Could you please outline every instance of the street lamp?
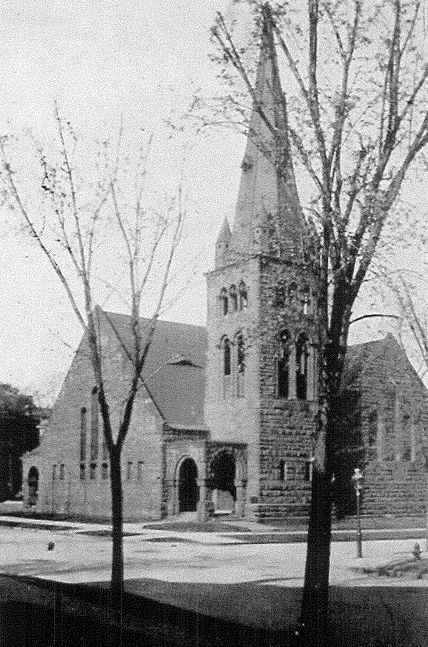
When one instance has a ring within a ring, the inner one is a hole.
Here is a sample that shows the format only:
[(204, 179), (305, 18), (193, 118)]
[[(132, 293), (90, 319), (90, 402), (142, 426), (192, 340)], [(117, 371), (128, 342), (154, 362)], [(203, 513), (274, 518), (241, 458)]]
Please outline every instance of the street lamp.
[(362, 485), (363, 475), (359, 468), (355, 468), (354, 473), (351, 480), (352, 480), (356, 494), (357, 512), (357, 557), (360, 558), (362, 557), (362, 533), (361, 529), (360, 506), (360, 498), (362, 489)]

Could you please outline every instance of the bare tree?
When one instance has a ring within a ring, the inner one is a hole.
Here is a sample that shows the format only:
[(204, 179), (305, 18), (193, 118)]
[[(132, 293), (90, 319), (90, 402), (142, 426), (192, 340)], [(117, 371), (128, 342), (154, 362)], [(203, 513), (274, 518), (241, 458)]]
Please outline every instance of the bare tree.
[[(217, 122), (235, 123), (250, 135), (244, 96), (249, 96), (274, 144), (267, 153), (275, 166), (278, 178), (317, 229), (320, 248), (319, 259), (312, 259), (317, 263), (319, 276), (318, 314), (319, 318), (319, 396), (305, 580), (300, 622), (295, 634), (298, 644), (327, 645), (329, 572), (331, 531), (331, 484), (338, 452), (336, 431), (339, 407), (339, 392), (353, 307), (388, 222), (398, 218), (395, 207), (406, 176), (421, 158), (428, 141), (427, 89), (428, 65), (423, 58), (424, 8), (418, 0), (308, 0), (296, 7), (286, 2), (277, 2), (272, 10), (269, 3), (250, 2), (259, 35), (260, 29), (274, 68), (271, 91), (278, 109), (274, 116), (265, 110), (252, 80), (253, 74), (248, 52), (234, 42), (233, 29), (220, 13), (212, 32), (220, 52), (219, 59), (226, 79), (231, 85), (226, 101), (222, 103)], [(286, 92), (280, 87), (280, 70), (284, 71)], [(257, 147), (265, 153), (263, 142), (256, 141)], [(276, 52), (282, 57), (277, 64)]]
[[(123, 494), (121, 468), (121, 454), (131, 422), (136, 395), (144, 381), (142, 374), (158, 320), (172, 276), (171, 270), (182, 232), (185, 207), (180, 183), (177, 195), (159, 209), (149, 202), (145, 185), (150, 140), (138, 149), (135, 160), (131, 160), (129, 151), (123, 144), (123, 128), (119, 133), (117, 145), (112, 153), (112, 145), (104, 142), (98, 151), (94, 167), (88, 171), (83, 160), (80, 167), (76, 161), (77, 140), (69, 122), (63, 119), (56, 106), (57, 150), (48, 152), (38, 146), (36, 182), (28, 196), (24, 178), (12, 166), (9, 142), (5, 137), (0, 142), (2, 156), (2, 175), (11, 206), (23, 221), (27, 230), (46, 257), (59, 280), (77, 319), (85, 331), (102, 420), (104, 438), (109, 453), (112, 514), (112, 569), (111, 576), (112, 598), (117, 609), (121, 612), (124, 575), (123, 552)], [(103, 258), (107, 253), (114, 264), (123, 260), (127, 285), (120, 296), (128, 307), (131, 346), (117, 333), (118, 341), (129, 361), (129, 378), (117, 425), (117, 409), (106, 388), (105, 350), (96, 299), (100, 284), (106, 285), (111, 292), (119, 288), (109, 276), (108, 265)], [(154, 303), (149, 325), (142, 323), (139, 310), (150, 302)]]
[(406, 349), (413, 361), (416, 371), (422, 380), (426, 380), (428, 373), (428, 304), (426, 299), (424, 286), (426, 277), (417, 272), (402, 269), (390, 274), (383, 268), (378, 268), (378, 273), (383, 282), (382, 297), (386, 300), (393, 300), (397, 312), (396, 317), (398, 321), (397, 330), (397, 335), (402, 346)]

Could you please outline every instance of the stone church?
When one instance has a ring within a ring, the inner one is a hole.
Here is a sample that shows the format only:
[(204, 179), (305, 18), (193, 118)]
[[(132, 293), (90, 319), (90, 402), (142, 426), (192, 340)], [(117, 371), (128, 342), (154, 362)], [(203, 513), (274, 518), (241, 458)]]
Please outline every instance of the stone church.
[[(316, 234), (305, 219), (298, 200), (291, 159), (287, 160), (287, 180), (279, 180), (269, 151), (273, 150), (270, 132), (255, 108), (251, 117), (233, 228), (225, 220), (216, 243), (214, 269), (207, 273), (207, 328), (160, 320), (143, 373), (145, 387), (139, 390), (123, 456), (124, 516), (128, 520), (159, 519), (195, 510), (201, 520), (214, 513), (227, 513), (263, 522), (306, 518), (309, 509), (314, 423), (317, 407), (317, 299)], [(363, 512), (367, 514), (421, 514), (425, 508), (425, 441), (428, 424), (426, 391), (400, 346), (391, 335), (381, 340), (350, 347), (343, 387), (344, 412), (342, 434), (348, 457), (340, 474), (336, 474), (335, 491), (349, 494), (345, 502), (338, 497), (338, 511), (346, 514), (352, 507), (351, 474), (357, 465), (364, 470)], [(38, 511), (96, 518), (110, 516), (109, 468), (86, 339), (84, 335), (70, 368), (38, 448), (23, 457), (24, 505)], [(104, 357), (105, 382), (114, 424), (121, 409), (129, 378), (129, 362), (122, 346), (132, 343), (129, 317), (98, 310)], [(264, 34), (256, 80), (258, 99), (275, 125), (282, 119), (275, 99), (281, 91), (277, 64), (271, 36)]]

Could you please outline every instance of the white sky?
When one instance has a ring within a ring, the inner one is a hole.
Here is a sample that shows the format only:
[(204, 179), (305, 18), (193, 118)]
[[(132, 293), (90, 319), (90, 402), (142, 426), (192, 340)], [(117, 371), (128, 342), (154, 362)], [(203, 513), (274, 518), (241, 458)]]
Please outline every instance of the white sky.
[[(184, 110), (190, 102), (194, 88), (201, 87), (208, 92), (216, 87), (216, 68), (209, 60), (209, 32), (216, 10), (229, 11), (230, 0), (90, 0), (15, 0), (11, 3), (1, 3), (2, 76), (1, 80), (0, 125), (3, 132), (25, 136), (28, 128), (41, 140), (48, 139), (53, 131), (53, 102), (58, 99), (60, 108), (82, 137), (92, 139), (117, 131), (121, 116), (127, 128), (146, 128), (162, 138), (162, 120), (170, 115), (171, 109)], [(66, 370), (81, 332), (51, 270), (36, 248), (10, 222), (11, 214), (3, 211), (0, 221), (0, 234), (2, 238), (0, 308), (2, 313), (0, 331), (0, 380), (31, 391), (46, 389), (52, 377)], [(191, 202), (200, 221), (197, 244), (201, 246), (203, 259), (198, 277), (168, 316), (177, 320), (205, 324), (205, 282), (201, 273), (211, 267), (215, 238), (224, 216), (232, 214), (238, 186), (240, 160), (244, 144), (237, 136), (228, 133), (210, 136), (195, 143), (186, 170), (190, 186)], [(166, 176), (175, 160), (158, 159)]]
[[(25, 135), (29, 128), (40, 140), (49, 139), (53, 128), (53, 103), (57, 99), (61, 110), (84, 139), (95, 139), (117, 131), (121, 116), (127, 128), (152, 130), (162, 140), (163, 122), (175, 108), (180, 113), (190, 102), (194, 89), (200, 87), (208, 94), (217, 88), (216, 67), (209, 60), (209, 32), (216, 9), (229, 15), (240, 10), (231, 0), (14, 0), (0, 5), (1, 59), (0, 132)], [(1, 318), (0, 333), (0, 382), (8, 382), (30, 392), (49, 390), (49, 384), (67, 369), (81, 333), (57, 280), (38, 250), (10, 221), (11, 213), (4, 211), (0, 215), (0, 235), (2, 239), (0, 305)], [(202, 259), (197, 277), (179, 302), (168, 314), (168, 318), (199, 324), (205, 324), (205, 281), (201, 273), (212, 267), (215, 238), (225, 215), (232, 216), (237, 193), (241, 159), (245, 142), (228, 130), (195, 141), (186, 168), (190, 198), (195, 214), (194, 238), (188, 242), (200, 251)], [(167, 180), (177, 159), (161, 146), (155, 160)]]

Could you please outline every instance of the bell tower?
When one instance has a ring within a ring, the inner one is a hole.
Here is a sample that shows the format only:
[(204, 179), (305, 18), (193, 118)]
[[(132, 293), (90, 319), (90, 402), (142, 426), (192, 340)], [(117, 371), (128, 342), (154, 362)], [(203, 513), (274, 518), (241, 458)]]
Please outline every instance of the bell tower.
[(265, 521), (306, 515), (309, 503), (311, 470), (311, 442), (316, 408), (317, 270), (317, 237), (306, 222), (299, 200), (289, 142), (286, 99), (282, 90), (271, 23), (266, 17), (263, 23), (252, 113), (250, 119), (233, 227), (225, 219), (216, 243), (215, 269), (207, 274), (208, 290), (208, 314), (207, 318), (208, 348), (205, 416), (213, 441), (247, 443), (247, 461), (245, 513), (247, 517)]

